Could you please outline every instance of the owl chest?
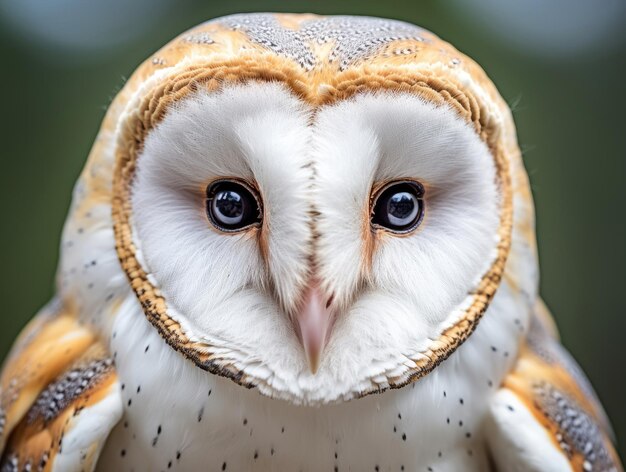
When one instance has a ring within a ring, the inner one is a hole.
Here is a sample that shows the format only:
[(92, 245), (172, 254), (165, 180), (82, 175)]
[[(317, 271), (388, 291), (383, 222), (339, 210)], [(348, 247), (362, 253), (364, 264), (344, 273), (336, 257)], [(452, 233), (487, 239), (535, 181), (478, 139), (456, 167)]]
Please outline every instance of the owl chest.
[(380, 471), (455, 470), (487, 470), (477, 417), (470, 412), (442, 405), (430, 405), (422, 411), (415, 409), (409, 397), (415, 390), (410, 388), (405, 392), (355, 401), (349, 404), (323, 408), (299, 408), (260, 397), (257, 393), (247, 391), (220, 379), (203, 386), (204, 399), (197, 395), (163, 403), (154, 398), (128, 406), (124, 418), (111, 437), (102, 457), (100, 470), (152, 471), (157, 470), (313, 471), (324, 470)]
[(489, 470), (482, 432), (483, 421), (491, 393), (499, 381), (493, 365), (464, 362), (467, 356), (451, 358), (426, 377), (403, 388), (338, 404), (316, 407), (304, 407), (262, 396), (257, 390), (244, 388), (227, 379), (203, 371), (168, 346), (144, 317), (133, 315), (116, 325), (117, 335), (111, 342), (122, 390), (124, 416), (110, 436), (102, 452), (98, 471), (136, 471), (198, 470), (211, 471), (428, 471)]
[(103, 452), (98, 470), (139, 471), (169, 470), (248, 471), (343, 471), (488, 470), (480, 429), (484, 409), (479, 392), (472, 392), (463, 381), (447, 382), (434, 375), (432, 384), (419, 382), (403, 389), (331, 406), (319, 407), (300, 407), (264, 397), (254, 390), (247, 390), (226, 379), (205, 373), (183, 359), (172, 364), (172, 356), (154, 353), (161, 363), (120, 367), (125, 405), (125, 416), (113, 432)]

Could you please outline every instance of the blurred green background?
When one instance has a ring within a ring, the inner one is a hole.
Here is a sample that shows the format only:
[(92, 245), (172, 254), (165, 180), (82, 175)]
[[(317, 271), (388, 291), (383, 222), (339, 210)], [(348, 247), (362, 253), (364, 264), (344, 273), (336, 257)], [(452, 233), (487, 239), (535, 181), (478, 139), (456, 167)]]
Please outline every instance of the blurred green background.
[(512, 0), (308, 1), (78, 0), (0, 0), (0, 111), (1, 129), (0, 213), (2, 217), (0, 295), (0, 360), (4, 357), (17, 333), (30, 317), (51, 297), (60, 233), (70, 199), (72, 186), (82, 167), (110, 99), (139, 62), (178, 33), (206, 19), (241, 11), (283, 11), (384, 16), (406, 20), (430, 29), (478, 61), (484, 67), (513, 108), (536, 202), (543, 296), (555, 314), (565, 344), (589, 375), (616, 429), (622, 457), (626, 457), (626, 318), (623, 307), (626, 259), (625, 243), (626, 173), (626, 91), (626, 3), (622, 0), (516, 1)]

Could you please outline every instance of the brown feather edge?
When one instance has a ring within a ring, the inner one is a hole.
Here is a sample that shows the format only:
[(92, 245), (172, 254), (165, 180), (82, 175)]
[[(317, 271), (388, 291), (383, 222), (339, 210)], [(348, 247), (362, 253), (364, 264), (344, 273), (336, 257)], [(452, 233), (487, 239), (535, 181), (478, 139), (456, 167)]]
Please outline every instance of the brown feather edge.
[[(41, 391), (63, 371), (67, 365), (72, 363), (78, 358), (91, 346), (95, 338), (88, 330), (78, 324), (71, 313), (56, 305), (50, 312), (44, 311), (41, 320), (38, 316), (27, 326), (12, 349), (0, 377), (0, 456), (5, 448), (7, 439), (29, 409)], [(55, 336), (72, 331), (75, 335), (70, 345), (54, 343)]]
[[(113, 364), (113, 360), (101, 344), (96, 342), (86, 349), (78, 358), (73, 360), (65, 369), (42, 390), (28, 412), (19, 422), (9, 436), (6, 449), (0, 456), (0, 469), (14, 470), (25, 470), (29, 467), (39, 470), (48, 471), (52, 470), (56, 456), (61, 451), (63, 439), (70, 421), (81, 414), (84, 409), (98, 402), (109, 393), (117, 381), (117, 377)], [(87, 385), (80, 392), (76, 390), (62, 393), (68, 395), (60, 405), (58, 410), (43, 413), (50, 401), (44, 396), (46, 391), (49, 396), (57, 392), (57, 386), (73, 371), (79, 371), (83, 373), (78, 379), (88, 381)], [(82, 465), (95, 465), (98, 450), (92, 448)], [(93, 370), (93, 376), (86, 377), (86, 372)]]
[[(553, 445), (569, 462), (573, 470), (583, 472), (601, 470), (605, 472), (623, 472), (623, 466), (610, 438), (610, 433), (602, 423), (595, 410), (594, 399), (588, 398), (576, 381), (557, 360), (552, 363), (543, 358), (532, 349), (527, 340), (522, 346), (516, 367), (504, 378), (502, 387), (513, 393), (549, 435)], [(588, 458), (586, 451), (576, 447), (575, 438), (564, 428), (562, 423), (568, 421), (573, 422), (574, 418), (569, 418), (564, 410), (570, 408), (574, 409), (579, 419), (585, 416), (594, 424), (595, 430), (594, 436), (585, 437), (585, 442), (601, 449), (594, 449), (595, 459)], [(543, 403), (540, 391), (546, 392), (543, 397), (551, 393), (560, 395), (566, 403), (563, 411), (555, 412)], [(601, 459), (600, 469), (596, 468), (595, 460)], [(561, 424), (557, 420), (558, 413), (562, 416)]]
[(169, 105), (195, 91), (201, 86), (214, 91), (225, 83), (244, 83), (252, 80), (281, 82), (286, 85), (298, 96), (313, 105), (331, 104), (365, 91), (390, 90), (413, 93), (436, 104), (446, 104), (473, 126), (492, 152), (496, 166), (498, 182), (501, 192), (501, 213), (497, 254), (491, 267), (483, 277), (473, 295), (473, 300), (463, 316), (452, 326), (445, 330), (409, 371), (400, 378), (389, 380), (389, 385), (360, 392), (358, 397), (402, 387), (428, 374), (447, 358), (472, 334), (494, 295), (502, 277), (510, 248), (513, 222), (513, 204), (511, 178), (503, 144), (499, 139), (496, 125), (488, 120), (486, 112), (476, 98), (448, 79), (439, 78), (424, 71), (412, 73), (391, 69), (376, 71), (365, 68), (340, 74), (334, 81), (337, 85), (325, 87), (323, 95), (316, 94), (301, 72), (283, 64), (270, 64), (266, 56), (264, 63), (246, 58), (221, 62), (209, 62), (196, 64), (155, 87), (144, 97), (138, 110), (122, 124), (116, 150), (116, 162), (113, 180), (112, 215), (118, 257), (147, 318), (169, 345), (204, 370), (230, 379), (242, 386), (252, 388), (256, 386), (254, 381), (232, 365), (222, 365), (208, 353), (206, 345), (191, 342), (179, 323), (168, 316), (164, 297), (156, 287), (152, 285), (137, 258), (131, 228), (130, 190), (138, 154), (149, 131), (162, 120)]

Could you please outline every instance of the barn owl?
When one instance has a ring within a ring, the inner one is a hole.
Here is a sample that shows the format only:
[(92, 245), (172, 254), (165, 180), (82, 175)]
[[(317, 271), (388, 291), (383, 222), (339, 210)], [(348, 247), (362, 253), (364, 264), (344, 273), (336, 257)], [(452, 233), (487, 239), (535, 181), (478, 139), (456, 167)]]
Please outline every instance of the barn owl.
[(408, 23), (377, 18), (276, 14), (244, 14), (215, 19), (180, 35), (141, 65), (111, 104), (77, 185), (62, 238), (57, 295), (22, 332), (4, 365), (0, 393), (0, 448), (3, 471), (487, 471), (622, 471), (613, 446), (609, 424), (587, 380), (559, 343), (550, 314), (537, 293), (538, 272), (532, 199), (510, 111), (479, 65), (431, 33)]

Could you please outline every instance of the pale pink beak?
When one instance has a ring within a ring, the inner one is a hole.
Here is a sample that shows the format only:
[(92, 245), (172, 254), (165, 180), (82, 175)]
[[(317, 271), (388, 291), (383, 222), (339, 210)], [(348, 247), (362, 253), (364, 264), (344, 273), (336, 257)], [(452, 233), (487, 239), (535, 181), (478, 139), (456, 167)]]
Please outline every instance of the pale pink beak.
[(303, 346), (309, 367), (313, 375), (317, 372), (321, 358), (322, 353), (332, 328), (333, 320), (333, 313), (330, 307), (330, 298), (324, 297), (317, 283), (311, 283), (304, 292), (304, 297), (299, 309), (295, 315), (294, 324), (300, 340)]

